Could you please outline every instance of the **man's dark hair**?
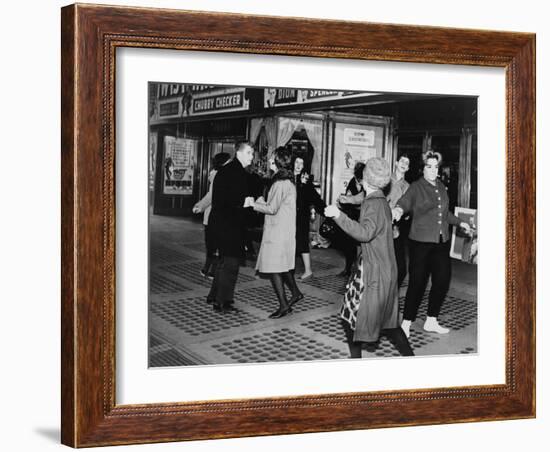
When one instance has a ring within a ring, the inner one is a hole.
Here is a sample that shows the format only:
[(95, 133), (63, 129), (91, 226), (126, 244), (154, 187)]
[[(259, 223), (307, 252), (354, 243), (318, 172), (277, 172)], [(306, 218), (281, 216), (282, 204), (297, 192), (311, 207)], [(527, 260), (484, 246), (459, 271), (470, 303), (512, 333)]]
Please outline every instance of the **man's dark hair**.
[(230, 154), (225, 152), (220, 152), (213, 157), (213, 169), (215, 170), (219, 170), (230, 158)]
[(404, 152), (402, 153), (398, 156), (398, 157), (396, 161), (399, 161), (402, 157), (407, 158), (411, 163), (411, 158), (408, 153)]

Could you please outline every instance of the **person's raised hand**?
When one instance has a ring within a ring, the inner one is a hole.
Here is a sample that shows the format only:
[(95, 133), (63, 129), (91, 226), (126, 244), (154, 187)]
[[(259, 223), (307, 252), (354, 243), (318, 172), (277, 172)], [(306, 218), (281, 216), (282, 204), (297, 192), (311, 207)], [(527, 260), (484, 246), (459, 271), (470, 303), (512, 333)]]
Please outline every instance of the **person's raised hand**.
[(401, 208), (397, 207), (393, 209), (392, 210), (392, 220), (396, 222), (398, 222), (401, 218), (403, 214), (403, 210)]
[(252, 207), (254, 204), (254, 198), (250, 196), (251, 197), (246, 197), (244, 203), (243, 207), (245, 208)]
[(324, 213), (325, 217), (334, 218), (338, 218), (340, 215), (340, 211), (336, 205), (329, 205), (324, 209)]

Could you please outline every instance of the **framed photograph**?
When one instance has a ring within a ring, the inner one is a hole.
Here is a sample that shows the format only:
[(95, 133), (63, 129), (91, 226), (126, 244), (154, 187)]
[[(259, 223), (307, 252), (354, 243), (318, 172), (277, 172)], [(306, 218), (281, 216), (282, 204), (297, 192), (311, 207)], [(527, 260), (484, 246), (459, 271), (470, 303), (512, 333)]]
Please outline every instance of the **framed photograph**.
[[(535, 417), (535, 191), (535, 38), (532, 34), (72, 4), (62, 9), (62, 443), (75, 447), (128, 444)], [(335, 225), (329, 235), (321, 225), (329, 220)]]
[(474, 209), (459, 207), (455, 207), (455, 215), (461, 220), (469, 224), (471, 229), (468, 233), (456, 227), (453, 230), (451, 246), (451, 257), (458, 259), (471, 264), (477, 264), (478, 252), (477, 218), (477, 211)]

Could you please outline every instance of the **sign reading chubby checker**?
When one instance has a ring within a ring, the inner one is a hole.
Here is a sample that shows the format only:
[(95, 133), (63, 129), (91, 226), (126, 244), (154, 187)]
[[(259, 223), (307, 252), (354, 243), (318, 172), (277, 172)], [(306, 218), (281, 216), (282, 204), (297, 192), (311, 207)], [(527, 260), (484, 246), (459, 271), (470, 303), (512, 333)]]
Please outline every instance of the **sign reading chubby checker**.
[(161, 84), (159, 89), (158, 98), (158, 110), (156, 113), (157, 119), (166, 119), (198, 116), (210, 114), (244, 111), (249, 110), (249, 102), (245, 95), (245, 89), (241, 87), (220, 89), (219, 87), (207, 85)]

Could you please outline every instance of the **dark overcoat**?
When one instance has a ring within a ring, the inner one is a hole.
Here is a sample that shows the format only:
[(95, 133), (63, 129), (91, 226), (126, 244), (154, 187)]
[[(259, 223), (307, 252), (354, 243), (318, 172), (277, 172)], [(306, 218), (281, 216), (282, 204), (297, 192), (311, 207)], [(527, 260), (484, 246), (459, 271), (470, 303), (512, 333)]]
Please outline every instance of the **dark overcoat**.
[(296, 183), (297, 197), (296, 204), (297, 208), (296, 217), (296, 249), (297, 253), (309, 253), (309, 240), (310, 218), (310, 209), (312, 205), (318, 214), (323, 214), (326, 205), (319, 195), (310, 179), (303, 183), (301, 174), (296, 177)]
[(243, 206), (245, 199), (249, 194), (247, 173), (237, 158), (235, 158), (219, 169), (213, 182), (212, 195), (212, 207), (209, 219), (209, 226), (211, 230), (213, 242), (222, 256), (244, 258), (245, 229), (246, 225), (246, 212)]
[(361, 205), (359, 222), (350, 219), (345, 213), (341, 213), (335, 221), (344, 231), (360, 243), (363, 260), (363, 272), (365, 289), (358, 309), (354, 337), (354, 341), (373, 342), (378, 340), (381, 329), (398, 327), (398, 303), (397, 270), (392, 231), (392, 216), (387, 200), (380, 189), (366, 196)]

